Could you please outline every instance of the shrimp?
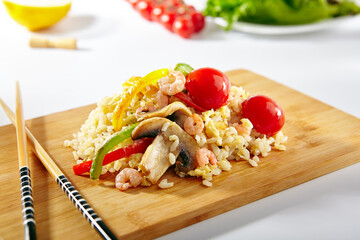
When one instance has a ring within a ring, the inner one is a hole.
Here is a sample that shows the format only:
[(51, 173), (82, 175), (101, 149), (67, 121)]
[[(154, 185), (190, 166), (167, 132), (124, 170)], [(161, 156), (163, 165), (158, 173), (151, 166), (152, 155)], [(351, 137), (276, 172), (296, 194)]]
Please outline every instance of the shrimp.
[(140, 107), (136, 110), (135, 115), (136, 119), (142, 118), (140, 117), (141, 113), (146, 112), (150, 112), (155, 110), (155, 107), (151, 105), (146, 105), (141, 107)]
[(116, 176), (115, 181), (115, 185), (119, 190), (124, 191), (128, 189), (130, 187), (134, 187), (138, 186), (142, 182), (143, 178), (142, 174), (138, 171), (134, 169), (130, 168), (125, 168)]
[(181, 72), (177, 71), (173, 71), (166, 77), (164, 77), (158, 80), (158, 84), (161, 92), (163, 93), (171, 96), (176, 94), (184, 90), (185, 86), (186, 79), (184, 75)]
[(249, 129), (243, 126), (243, 124), (237, 124), (235, 127), (235, 128), (238, 133), (239, 134), (243, 135), (247, 136), (245, 135), (250, 135), (251, 129)]
[(184, 123), (184, 128), (187, 133), (191, 135), (194, 135), (199, 134), (203, 131), (204, 127), (204, 123), (198, 114), (195, 113), (190, 116), (191, 117), (186, 118), (186, 119)]
[(156, 95), (155, 100), (159, 108), (162, 108), (168, 105), (169, 103), (169, 97), (161, 92), (162, 91), (158, 91)]
[(198, 165), (198, 166), (202, 167), (206, 165), (210, 162), (213, 165), (217, 165), (217, 159), (214, 153), (208, 149), (206, 148), (201, 148), (197, 150), (195, 158)]

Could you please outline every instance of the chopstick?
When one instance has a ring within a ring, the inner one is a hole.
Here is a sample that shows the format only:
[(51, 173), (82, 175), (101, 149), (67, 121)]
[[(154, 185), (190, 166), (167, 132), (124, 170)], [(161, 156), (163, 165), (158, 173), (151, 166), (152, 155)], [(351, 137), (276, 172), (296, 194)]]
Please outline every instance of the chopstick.
[[(64, 191), (69, 198), (84, 217), (99, 234), (105, 239), (117, 239), (115, 235), (111, 232), (101, 219), (90, 206), (86, 201), (80, 194), (72, 185), (44, 149), (41, 145), (36, 139), (27, 127), (25, 127), (26, 133), (30, 141), (33, 152), (36, 154), (44, 166), (63, 191)], [(0, 104), (3, 108), (12, 123), (15, 125), (15, 119), (14, 114), (8, 106), (0, 99)]]
[(22, 209), (23, 218), (24, 232), (25, 239), (29, 239), (31, 240), (36, 239), (36, 225), (34, 214), (33, 202), (31, 181), (30, 170), (28, 161), (26, 140), (25, 129), (24, 131), (25, 126), (23, 116), (22, 104), (20, 91), (18, 82), (16, 82), (16, 114), (15, 118), (16, 122), (16, 129), (18, 152), (19, 166), (20, 178)]

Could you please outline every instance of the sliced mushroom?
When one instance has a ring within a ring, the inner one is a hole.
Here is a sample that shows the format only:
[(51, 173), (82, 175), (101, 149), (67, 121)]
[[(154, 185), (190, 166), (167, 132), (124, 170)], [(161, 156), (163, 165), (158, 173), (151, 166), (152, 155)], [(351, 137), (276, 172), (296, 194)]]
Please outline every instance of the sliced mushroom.
[(155, 184), (171, 165), (169, 161), (169, 157), (171, 142), (166, 140), (164, 136), (160, 133), (154, 140), (152, 144), (148, 147), (143, 156), (141, 163), (139, 164), (139, 168), (147, 175), (149, 180), (154, 184)]
[(149, 146), (144, 155), (139, 166), (144, 172), (148, 174), (149, 180), (154, 184), (170, 166), (169, 160), (170, 147), (173, 142), (169, 140), (169, 136), (176, 135), (179, 139), (179, 143), (176, 150), (173, 153), (177, 159), (176, 162), (176, 172), (187, 172), (196, 168), (195, 158), (196, 153), (199, 148), (197, 142), (178, 125), (175, 123), (165, 118), (157, 117), (153, 117), (142, 122), (135, 128), (132, 134), (133, 140), (145, 137), (156, 137), (153, 143)]
[(139, 119), (140, 121), (142, 120), (151, 118), (156, 117), (161, 117), (170, 119), (172, 121), (176, 122), (179, 126), (183, 127), (183, 125), (187, 117), (192, 115), (192, 113), (183, 103), (176, 101), (159, 110), (142, 114), (141, 114)]

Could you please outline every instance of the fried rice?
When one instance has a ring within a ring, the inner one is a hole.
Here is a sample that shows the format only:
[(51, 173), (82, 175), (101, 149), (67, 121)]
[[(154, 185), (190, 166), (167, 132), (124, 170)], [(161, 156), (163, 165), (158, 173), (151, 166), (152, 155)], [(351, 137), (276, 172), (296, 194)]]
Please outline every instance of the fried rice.
[[(261, 163), (261, 159), (267, 156), (272, 149), (283, 151), (286, 150), (285, 142), (287, 138), (281, 131), (270, 137), (257, 133), (249, 119), (242, 118), (241, 113), (241, 103), (251, 96), (241, 87), (235, 86), (231, 86), (228, 104), (215, 110), (213, 109), (198, 113), (204, 124), (204, 128), (200, 133), (193, 136), (200, 148), (206, 148), (213, 152), (218, 160), (216, 165), (208, 164), (202, 167), (198, 166), (194, 169), (185, 173), (178, 173), (179, 177), (191, 176), (201, 178), (204, 186), (211, 187), (212, 183), (213, 177), (220, 174), (224, 171), (231, 171), (233, 161), (247, 161), (250, 167), (256, 167)], [(112, 123), (113, 114), (118, 103), (121, 97), (121, 93), (111, 96), (105, 97), (98, 102), (96, 108), (89, 114), (88, 118), (77, 133), (73, 134), (73, 138), (64, 142), (64, 146), (72, 148), (72, 153), (77, 164), (89, 160), (94, 159), (96, 153), (108, 139), (112, 138), (115, 133)], [(138, 108), (151, 104), (155, 106), (157, 104), (155, 100), (158, 89), (148, 86), (148, 93), (146, 94), (139, 92), (132, 100), (124, 118), (125, 127), (137, 121), (135, 114)], [(120, 159), (102, 167), (102, 175), (108, 172), (114, 173), (126, 168), (133, 168), (137, 169), (141, 161), (143, 154), (138, 153), (126, 158)], [(170, 164), (174, 164), (176, 159), (172, 151), (177, 148), (179, 141), (178, 136), (174, 135), (168, 138), (172, 143), (169, 156), (169, 160)], [(175, 185), (164, 179), (157, 185), (161, 188), (168, 188)], [(120, 148), (130, 144), (133, 140), (129, 139), (119, 144), (116, 148)], [(169, 103), (181, 101), (175, 97), (171, 96)], [(152, 185), (147, 181), (145, 177), (142, 186), (147, 186)], [(192, 113), (196, 113), (195, 109), (189, 106), (187, 106)], [(167, 126), (164, 125), (162, 130), (166, 130)], [(127, 91), (125, 85), (123, 91)]]

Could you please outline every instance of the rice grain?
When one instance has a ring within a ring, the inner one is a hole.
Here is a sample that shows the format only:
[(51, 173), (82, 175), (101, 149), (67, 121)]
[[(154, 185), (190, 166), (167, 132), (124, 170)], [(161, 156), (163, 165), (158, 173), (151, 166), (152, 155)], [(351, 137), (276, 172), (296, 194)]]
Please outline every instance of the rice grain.
[(174, 186), (174, 183), (172, 182), (168, 182), (168, 181), (167, 179), (163, 179), (158, 185), (159, 188), (164, 189), (170, 188)]

